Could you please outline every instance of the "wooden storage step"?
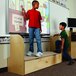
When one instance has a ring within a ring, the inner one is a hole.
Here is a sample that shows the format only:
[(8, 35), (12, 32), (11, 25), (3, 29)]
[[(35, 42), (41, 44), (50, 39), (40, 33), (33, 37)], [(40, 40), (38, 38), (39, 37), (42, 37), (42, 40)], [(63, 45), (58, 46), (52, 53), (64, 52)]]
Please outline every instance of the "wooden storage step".
[(23, 75), (27, 74), (40, 70), (48, 67), (56, 64), (61, 63), (62, 59), (62, 58), (61, 54), (57, 54), (53, 52), (44, 52), (42, 57), (41, 58), (37, 57), (28, 57), (23, 54), (25, 54), (24, 50), (25, 52), (24, 42), (23, 38), (19, 35), (15, 34), (17, 35), (11, 35), (10, 40), (10, 55), (8, 59), (8, 72), (17, 73), (15, 74)]
[(48, 67), (56, 64), (61, 63), (62, 58), (61, 60), (61, 54), (59, 54), (52, 52), (44, 52), (42, 57), (38, 58), (40, 57), (31, 57), (25, 56), (25, 74), (27, 74), (40, 70)]

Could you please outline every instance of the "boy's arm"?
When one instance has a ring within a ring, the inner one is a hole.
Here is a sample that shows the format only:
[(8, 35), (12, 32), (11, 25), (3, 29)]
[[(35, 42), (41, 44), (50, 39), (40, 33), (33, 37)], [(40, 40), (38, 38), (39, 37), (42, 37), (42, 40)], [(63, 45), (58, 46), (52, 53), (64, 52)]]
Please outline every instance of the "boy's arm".
[(60, 34), (54, 34), (54, 38), (56, 36), (60, 36)]
[(22, 10), (22, 14), (25, 18), (25, 15), (26, 13), (24, 8), (22, 7), (24, 6), (21, 6)]
[(62, 41), (61, 48), (62, 52), (64, 48), (64, 43), (65, 39), (63, 38), (61, 38), (61, 43)]
[(24, 18), (24, 20), (28, 20), (28, 13), (26, 13), (25, 8), (24, 10), (23, 6), (21, 6), (22, 10), (22, 14)]

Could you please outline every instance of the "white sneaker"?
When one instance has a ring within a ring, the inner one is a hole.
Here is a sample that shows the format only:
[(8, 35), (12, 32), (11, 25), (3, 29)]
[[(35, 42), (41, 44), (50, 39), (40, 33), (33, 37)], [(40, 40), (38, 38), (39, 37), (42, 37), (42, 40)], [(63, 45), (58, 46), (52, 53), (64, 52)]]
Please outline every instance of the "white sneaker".
[(32, 54), (34, 53), (30, 51), (25, 55), (30, 56), (34, 55)]
[(39, 52), (35, 55), (38, 57), (42, 57), (43, 53), (41, 52)]

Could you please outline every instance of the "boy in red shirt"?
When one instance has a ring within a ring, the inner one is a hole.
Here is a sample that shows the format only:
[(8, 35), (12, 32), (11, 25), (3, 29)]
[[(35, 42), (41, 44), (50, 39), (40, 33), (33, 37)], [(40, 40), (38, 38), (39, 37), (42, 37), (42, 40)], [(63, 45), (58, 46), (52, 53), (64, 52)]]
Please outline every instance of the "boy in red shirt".
[(25, 19), (28, 20), (29, 20), (29, 25), (28, 23), (29, 29), (29, 37), (30, 45), (29, 52), (27, 54), (28, 56), (32, 56), (34, 52), (34, 47), (33, 46), (34, 40), (34, 36), (35, 36), (37, 43), (37, 50), (38, 48), (36, 56), (40, 57), (44, 54), (42, 53), (41, 40), (40, 32), (41, 30), (41, 18), (42, 20), (40, 12), (35, 9), (38, 9), (39, 7), (39, 2), (35, 0), (35, 1), (32, 2), (32, 9), (27, 11), (27, 14), (25, 11), (23, 7), (22, 8), (22, 13), (24, 17), (24, 21)]

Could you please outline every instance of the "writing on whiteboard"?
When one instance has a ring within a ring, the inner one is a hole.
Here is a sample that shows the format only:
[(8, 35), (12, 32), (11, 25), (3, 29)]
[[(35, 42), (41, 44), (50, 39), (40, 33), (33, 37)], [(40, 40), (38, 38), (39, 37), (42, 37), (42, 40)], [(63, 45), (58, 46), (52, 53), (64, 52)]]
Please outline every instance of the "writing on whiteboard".
[(12, 24), (15, 26), (19, 25), (17, 26), (23, 26), (24, 25), (23, 16), (15, 14), (12, 14)]
[(23, 20), (23, 16), (16, 14), (12, 14), (12, 25), (14, 25), (15, 29), (15, 31), (20, 31), (20, 26), (23, 26), (24, 24)]

